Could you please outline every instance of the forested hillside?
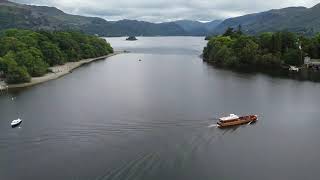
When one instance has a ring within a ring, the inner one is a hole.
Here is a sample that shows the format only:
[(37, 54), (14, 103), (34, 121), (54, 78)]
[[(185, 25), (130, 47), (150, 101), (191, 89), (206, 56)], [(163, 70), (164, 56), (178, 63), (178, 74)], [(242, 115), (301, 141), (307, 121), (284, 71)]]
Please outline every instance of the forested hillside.
[(29, 82), (31, 77), (37, 77), (46, 74), (49, 66), (60, 65), (70, 61), (77, 61), (81, 59), (103, 56), (113, 52), (112, 46), (103, 39), (93, 36), (87, 35), (77, 32), (68, 32), (56, 31), (58, 32), (40, 31), (36, 32), (34, 31), (26, 30), (8, 29), (10, 30), (3, 31), (0, 36), (0, 72), (3, 79), (4, 77), (7, 83), (16, 83)]
[(261, 70), (279, 68), (283, 65), (290, 65), (301, 66), (303, 63), (303, 56), (309, 56), (312, 58), (320, 58), (320, 33), (312, 37), (308, 37), (285, 31), (271, 33), (262, 33), (257, 36), (253, 36), (245, 35), (240, 29), (236, 30), (229, 28), (223, 35), (212, 37), (209, 41), (203, 52), (204, 60), (215, 64), (219, 66), (233, 68), (251, 68), (257, 70)]

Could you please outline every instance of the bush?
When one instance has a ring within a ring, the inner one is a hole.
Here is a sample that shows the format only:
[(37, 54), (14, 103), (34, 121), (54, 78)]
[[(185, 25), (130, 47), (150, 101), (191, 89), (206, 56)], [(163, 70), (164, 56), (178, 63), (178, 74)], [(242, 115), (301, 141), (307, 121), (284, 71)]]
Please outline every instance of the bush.
[(285, 63), (289, 65), (294, 65), (298, 66), (303, 64), (302, 60), (301, 59), (300, 50), (293, 49), (289, 49), (286, 53), (283, 54), (283, 58)]
[(48, 64), (47, 63), (43, 61), (43, 56), (40, 50), (39, 50), (35, 48), (31, 48), (27, 50), (26, 50), (16, 53), (15, 57), (16, 63), (17, 61), (18, 65), (26, 67), (29, 74), (34, 77), (38, 77), (43, 75), (46, 74), (48, 66)]
[(28, 70), (24, 67), (14, 66), (9, 66), (8, 71), (8, 73), (6, 75), (6, 83), (11, 84), (21, 83), (30, 82), (31, 78), (27, 71)]
[(259, 59), (258, 57), (257, 65), (261, 67), (265, 67), (270, 68), (279, 67), (281, 64), (281, 59), (277, 56), (274, 55), (270, 53), (262, 55)]
[(42, 41), (40, 48), (43, 55), (45, 61), (51, 66), (57, 65), (61, 65), (65, 63), (65, 59), (63, 54), (62, 52), (57, 45), (47, 41), (43, 42)]

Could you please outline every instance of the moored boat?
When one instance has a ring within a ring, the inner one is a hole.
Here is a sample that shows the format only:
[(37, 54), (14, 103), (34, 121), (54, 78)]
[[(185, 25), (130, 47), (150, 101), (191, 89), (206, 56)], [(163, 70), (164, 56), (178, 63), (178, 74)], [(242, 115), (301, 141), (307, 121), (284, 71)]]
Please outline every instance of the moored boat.
[(225, 117), (219, 118), (219, 121), (217, 123), (219, 128), (226, 128), (228, 127), (237, 126), (250, 123), (256, 122), (258, 118), (257, 115), (256, 115), (238, 116), (234, 114), (230, 114), (229, 116)]
[(15, 127), (21, 124), (22, 122), (22, 121), (19, 117), (19, 119), (14, 120), (11, 122), (11, 126), (14, 127)]

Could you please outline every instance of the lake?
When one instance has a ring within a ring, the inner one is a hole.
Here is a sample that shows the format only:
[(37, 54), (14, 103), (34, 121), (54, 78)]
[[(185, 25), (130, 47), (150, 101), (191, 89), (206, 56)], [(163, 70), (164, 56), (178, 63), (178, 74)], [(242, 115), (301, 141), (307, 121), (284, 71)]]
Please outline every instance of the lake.
[[(118, 55), (103, 61), (95, 62), (80, 68), (62, 78), (16, 92), (3, 93), (0, 97), (0, 180), (38, 179), (55, 180), (59, 179), (96, 180), (187, 180), (237, 179), (241, 180), (256, 179), (264, 180), (273, 179), (317, 179), (320, 175), (320, 157), (319, 153), (320, 145), (320, 95), (319, 97), (320, 84), (272, 77), (261, 74), (238, 73), (216, 68), (203, 62), (199, 56), (206, 43), (203, 37), (138, 37), (139, 41), (129, 42), (122, 38), (107, 38), (116, 50), (128, 50), (132, 53)], [(216, 128), (217, 118), (234, 112), (240, 115), (259, 114), (259, 121), (254, 124), (223, 130)], [(9, 122), (20, 117), (24, 120), (21, 126), (13, 130)]]

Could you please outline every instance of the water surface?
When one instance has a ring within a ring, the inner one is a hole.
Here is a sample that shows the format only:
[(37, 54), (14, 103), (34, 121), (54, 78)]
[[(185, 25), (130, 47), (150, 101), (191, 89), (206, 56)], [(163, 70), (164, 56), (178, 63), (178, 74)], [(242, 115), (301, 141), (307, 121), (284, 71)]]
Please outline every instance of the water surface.
[[(96, 62), (75, 70), (72, 74), (40, 85), (0, 96), (0, 180), (40, 179), (53, 180), (61, 179), (98, 180), (102, 179), (113, 180), (159, 180), (170, 179), (174, 180), (251, 179), (315, 179), (319, 177), (320, 121), (319, 116), (320, 98), (319, 94), (320, 84), (315, 83), (268, 77), (260, 74), (241, 74), (215, 68), (203, 62), (199, 57), (206, 42), (200, 37), (140, 37), (138, 41), (132, 42), (119, 38), (108, 39), (116, 50), (130, 50), (131, 53), (118, 55), (103, 61)], [(233, 129), (222, 130), (210, 125), (215, 124), (216, 118), (229, 113), (243, 114), (252, 113), (257, 114), (261, 117), (258, 123)], [(9, 122), (19, 117), (23, 119), (22, 127), (12, 129)]]

